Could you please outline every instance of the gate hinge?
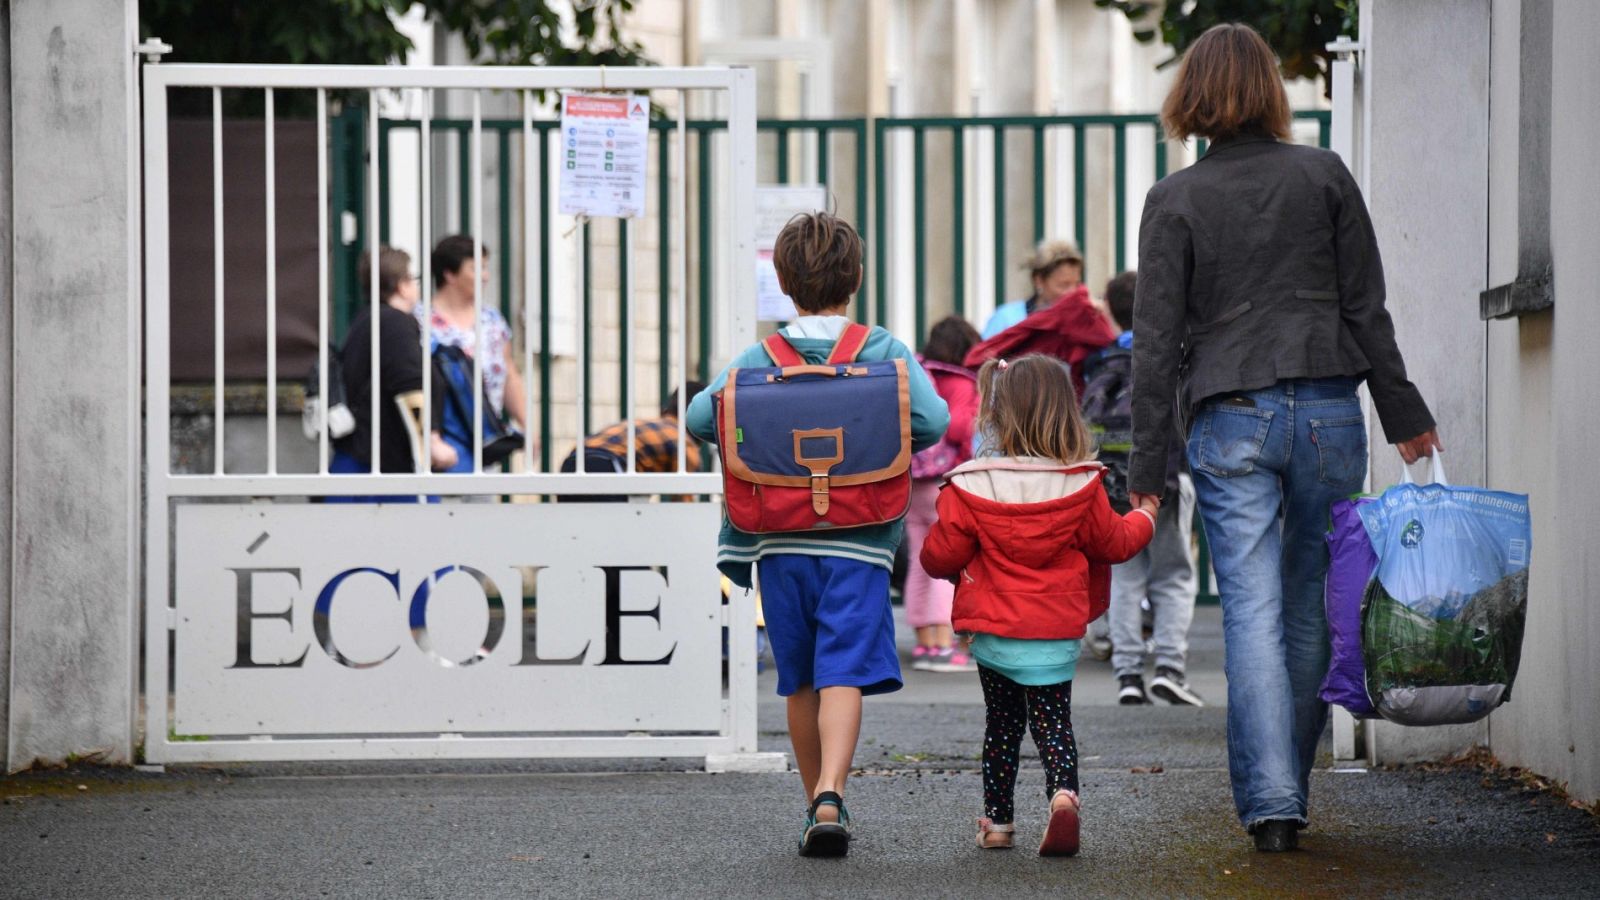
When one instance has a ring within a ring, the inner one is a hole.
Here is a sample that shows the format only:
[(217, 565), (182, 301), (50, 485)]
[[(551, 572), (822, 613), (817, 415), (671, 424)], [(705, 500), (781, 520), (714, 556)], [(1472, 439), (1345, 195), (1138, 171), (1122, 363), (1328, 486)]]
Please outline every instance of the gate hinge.
[(173, 47), (157, 37), (153, 36), (136, 45), (134, 49), (135, 53), (144, 56), (147, 63), (156, 64), (160, 63), (163, 56), (173, 51)]

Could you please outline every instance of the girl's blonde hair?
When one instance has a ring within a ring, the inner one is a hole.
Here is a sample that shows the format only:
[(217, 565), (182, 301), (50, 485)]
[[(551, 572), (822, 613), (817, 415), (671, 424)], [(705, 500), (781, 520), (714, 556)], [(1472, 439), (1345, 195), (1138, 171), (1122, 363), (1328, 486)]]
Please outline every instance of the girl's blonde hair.
[(1066, 465), (1094, 458), (1095, 452), (1092, 438), (1081, 416), (1069, 371), (1059, 360), (1041, 355), (1031, 355), (1012, 360), (991, 360), (983, 364), (977, 377), (981, 397), (978, 424), (985, 452), (1007, 456), (1027, 456), (1051, 459)]

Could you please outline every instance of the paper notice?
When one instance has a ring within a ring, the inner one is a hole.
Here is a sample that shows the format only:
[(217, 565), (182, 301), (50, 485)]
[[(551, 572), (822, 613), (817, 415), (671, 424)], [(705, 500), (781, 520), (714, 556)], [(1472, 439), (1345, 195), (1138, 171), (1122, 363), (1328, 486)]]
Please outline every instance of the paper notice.
[(644, 216), (650, 103), (644, 95), (565, 93), (562, 98), (559, 197), (559, 209), (562, 214), (595, 217), (638, 218)]

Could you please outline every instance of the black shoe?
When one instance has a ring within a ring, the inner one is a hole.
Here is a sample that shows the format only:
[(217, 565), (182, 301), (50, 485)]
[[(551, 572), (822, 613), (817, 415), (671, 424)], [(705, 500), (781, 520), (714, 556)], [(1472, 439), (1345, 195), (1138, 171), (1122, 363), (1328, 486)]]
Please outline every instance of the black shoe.
[(1150, 692), (1157, 697), (1173, 705), (1182, 705), (1202, 708), (1205, 704), (1201, 697), (1189, 687), (1182, 672), (1172, 668), (1163, 666), (1157, 668), (1157, 673), (1151, 684)]
[(1270, 819), (1258, 823), (1253, 831), (1253, 836), (1256, 850), (1262, 852), (1286, 852), (1297, 849), (1298, 839), (1298, 823), (1292, 820), (1282, 819)]
[(1120, 687), (1119, 698), (1119, 705), (1146, 705), (1150, 702), (1146, 693), (1142, 676), (1135, 674), (1119, 676)]

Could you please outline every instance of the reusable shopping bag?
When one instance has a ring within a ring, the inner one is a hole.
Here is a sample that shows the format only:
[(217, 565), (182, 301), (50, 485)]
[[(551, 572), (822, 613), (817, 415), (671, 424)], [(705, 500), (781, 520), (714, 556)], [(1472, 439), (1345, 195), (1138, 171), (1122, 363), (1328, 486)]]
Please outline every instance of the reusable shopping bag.
[(1321, 700), (1340, 705), (1358, 718), (1377, 718), (1378, 714), (1368, 697), (1362, 647), (1362, 602), (1369, 583), (1373, 578), (1378, 561), (1359, 512), (1359, 508), (1375, 502), (1376, 497), (1362, 496), (1336, 501), (1331, 508), (1331, 527), (1328, 534), (1329, 566), (1325, 584), (1325, 604), (1332, 652), (1329, 670), (1318, 693)]
[(1437, 452), (1433, 458), (1433, 483), (1425, 486), (1406, 481), (1385, 491), (1378, 500), (1357, 509), (1378, 559), (1376, 576), (1367, 587), (1362, 613), (1362, 638), (1368, 695), (1383, 718), (1407, 725), (1455, 724), (1479, 720), (1508, 698), (1518, 668), (1526, 614), (1528, 568), (1531, 548), (1531, 522), (1527, 495), (1447, 484)]

